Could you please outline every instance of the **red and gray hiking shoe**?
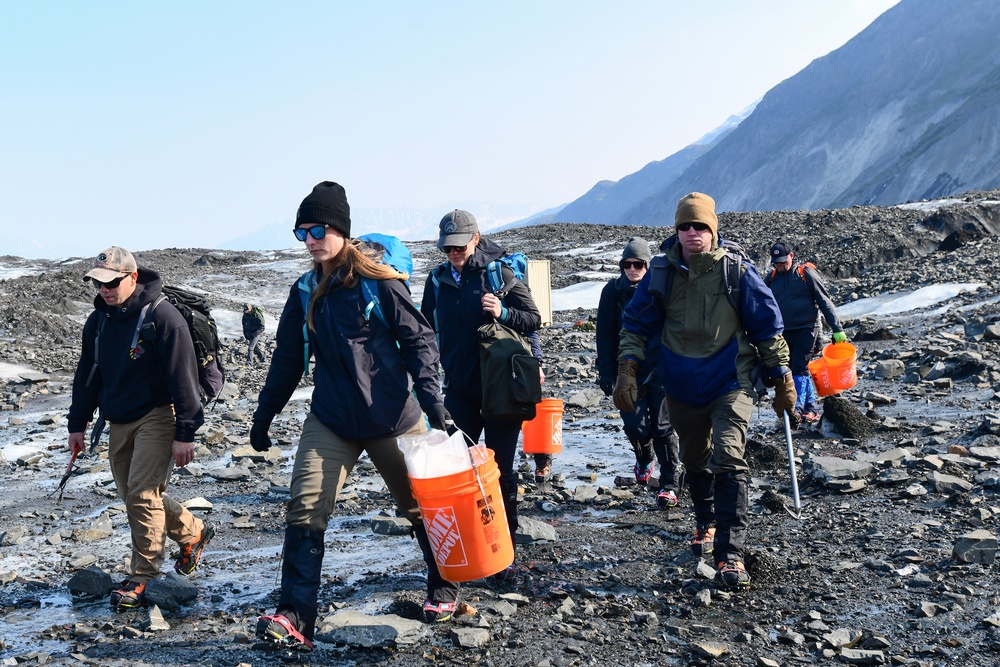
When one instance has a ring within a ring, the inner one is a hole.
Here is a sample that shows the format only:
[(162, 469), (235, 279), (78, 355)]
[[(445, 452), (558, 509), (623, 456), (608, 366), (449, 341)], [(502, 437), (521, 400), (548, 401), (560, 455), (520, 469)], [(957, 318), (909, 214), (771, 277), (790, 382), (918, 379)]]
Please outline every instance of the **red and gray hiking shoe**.
[(199, 540), (191, 544), (182, 547), (179, 555), (175, 562), (175, 571), (180, 574), (187, 576), (194, 572), (198, 565), (204, 548), (208, 545), (215, 535), (215, 529), (213, 525), (207, 521), (204, 521), (202, 531)]
[(716, 578), (726, 586), (732, 589), (744, 589), (749, 587), (750, 583), (750, 578), (745, 568), (743, 561), (737, 558), (731, 557), (717, 563), (717, 573)]
[(550, 481), (551, 477), (551, 465), (546, 465), (536, 469), (534, 476), (536, 484), (541, 484)]
[(693, 554), (697, 557), (708, 557), (714, 552), (714, 538), (716, 530), (715, 527), (697, 527), (691, 541), (691, 549)]
[(634, 473), (637, 484), (645, 485), (648, 484), (653, 472), (654, 462), (650, 460), (649, 464), (641, 465), (637, 462), (634, 467)]
[(815, 423), (820, 420), (820, 416), (817, 412), (810, 410), (801, 415), (801, 419), (806, 423)]
[(446, 622), (452, 618), (457, 608), (457, 601), (445, 602), (438, 602), (428, 599), (423, 603), (422, 613), (424, 621), (429, 623)]
[(295, 626), (286, 616), (279, 614), (259, 616), (256, 626), (256, 634), (261, 640), (286, 646), (290, 648), (311, 652), (314, 648), (313, 642), (302, 635)]
[(674, 491), (666, 489), (660, 489), (657, 494), (656, 500), (659, 507), (663, 509), (671, 508), (677, 506), (678, 502), (678, 499)]
[(119, 611), (140, 608), (146, 606), (146, 599), (145, 594), (146, 584), (128, 580), (123, 585), (120, 589), (115, 590), (111, 593), (110, 600), (110, 605)]

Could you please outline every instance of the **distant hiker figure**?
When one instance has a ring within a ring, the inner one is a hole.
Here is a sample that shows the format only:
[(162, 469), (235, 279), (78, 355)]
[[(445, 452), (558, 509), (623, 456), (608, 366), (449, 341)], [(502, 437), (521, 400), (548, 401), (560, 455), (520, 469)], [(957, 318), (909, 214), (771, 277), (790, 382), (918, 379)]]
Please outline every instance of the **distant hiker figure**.
[(132, 548), (129, 579), (111, 593), (111, 605), (120, 610), (144, 606), (147, 582), (159, 576), (164, 556), (164, 537), (168, 537), (182, 547), (173, 569), (186, 576), (198, 566), (204, 548), (216, 533), (212, 525), (197, 518), (164, 492), (174, 465), (185, 466), (195, 458), (194, 434), (204, 421), (200, 397), (196, 354), (186, 321), (177, 309), (157, 300), (161, 293), (161, 278), (156, 272), (137, 265), (131, 253), (114, 245), (98, 254), (90, 271), (85, 276), (98, 290), (93, 309), (84, 326), (81, 354), (74, 377), (68, 423), (70, 451), (83, 450), (85, 429), (99, 406), (110, 426), (108, 459), (119, 496), (124, 502), (131, 532)]
[(748, 466), (744, 457), (747, 431), (756, 396), (750, 376), (760, 354), (768, 383), (775, 388), (775, 412), (791, 414), (796, 399), (778, 305), (751, 263), (741, 263), (739, 310), (725, 298), (727, 273), (723, 267), (727, 253), (720, 240), (714, 199), (702, 193), (692, 193), (679, 200), (675, 215), (675, 234), (660, 246), (665, 254), (654, 257), (649, 270), (626, 307), (620, 339), (618, 375), (614, 390), (614, 403), (621, 411), (632, 411), (638, 395), (637, 379), (652, 339), (661, 341), (657, 351), (659, 372), (667, 397), (668, 413), (680, 439), (680, 452), (695, 512), (696, 529), (690, 545), (695, 556), (714, 557), (719, 582), (734, 589), (750, 585), (744, 562), (744, 543), (748, 520)]
[[(514, 465), (521, 422), (488, 420), (483, 417), (483, 379), (480, 369), (480, 326), (497, 321), (524, 335), (536, 331), (541, 323), (541, 316), (527, 287), (514, 276), (513, 269), (498, 260), (506, 253), (494, 242), (481, 234), (473, 214), (463, 210), (453, 210), (440, 219), (437, 247), (448, 257), (446, 261), (431, 271), (424, 287), (421, 311), (433, 325), (438, 336), (445, 379), (445, 405), (472, 446), (485, 433), (485, 446), (493, 451), (500, 473), (500, 485), (512, 539), (517, 527), (517, 502), (518, 480)], [(502, 299), (495, 294), (488, 273), (490, 265), (498, 261), (503, 286), (509, 285), (509, 290)], [(507, 570), (494, 576), (498, 584), (514, 578), (517, 571), (513, 563)]]
[[(678, 438), (669, 419), (665, 393), (657, 371), (659, 338), (653, 337), (647, 341), (647, 354), (638, 374), (639, 389), (633, 410), (620, 412), (626, 436), (635, 454), (634, 477), (644, 488), (652, 477), (655, 458), (660, 464), (657, 495), (657, 504), (662, 508), (675, 507), (678, 501), (676, 493), (676, 471), (679, 461)], [(596, 330), (598, 382), (607, 397), (612, 395), (616, 377), (620, 334), (624, 309), (631, 300), (641, 279), (645, 276), (652, 256), (647, 241), (634, 236), (625, 245), (619, 263), (620, 275), (603, 287), (598, 307)]]
[[(305, 284), (293, 283), (279, 322), (275, 349), (249, 434), (252, 447), (261, 452), (272, 446), (268, 431), (276, 414), (284, 408), (305, 372), (304, 349), (315, 355), (314, 380), (311, 409), (304, 422), (293, 467), (290, 499), (287, 506), (280, 593), (276, 613), (259, 617), (255, 631), (263, 639), (303, 649), (312, 650), (325, 545), (323, 536), (343, 485), (362, 453), (367, 453), (383, 479), (401, 515), (408, 518), (427, 567), (427, 596), (422, 610), (427, 621), (447, 621), (455, 611), (459, 587), (441, 578), (411, 489), (403, 455), (397, 445), (397, 436), (426, 433), (424, 414), (432, 428), (443, 431), (452, 423), (440, 396), (437, 348), (432, 330), (413, 302), (404, 281), (408, 276), (377, 260), (382, 256), (360, 240), (351, 239), (350, 209), (343, 186), (327, 181), (316, 185), (299, 207), (293, 232), (312, 257), (314, 267)], [(362, 290), (369, 278), (378, 296), (381, 316), (366, 317), (368, 300)], [(310, 290), (305, 300), (300, 292), (303, 286)]]
[(796, 421), (815, 422), (819, 420), (819, 398), (808, 370), (808, 363), (820, 348), (822, 328), (820, 312), (832, 330), (833, 343), (846, 342), (846, 336), (832, 300), (822, 279), (813, 264), (796, 262), (794, 254), (784, 242), (772, 245), (770, 253), (772, 269), (765, 279), (779, 305), (784, 323), (784, 337), (790, 350), (791, 368), (797, 395), (795, 409)]
[(255, 355), (259, 362), (265, 362), (265, 355), (261, 348), (261, 342), (265, 329), (264, 313), (261, 307), (248, 303), (245, 306), (242, 318), (243, 335), (248, 342), (248, 349), (246, 363), (251, 364)]

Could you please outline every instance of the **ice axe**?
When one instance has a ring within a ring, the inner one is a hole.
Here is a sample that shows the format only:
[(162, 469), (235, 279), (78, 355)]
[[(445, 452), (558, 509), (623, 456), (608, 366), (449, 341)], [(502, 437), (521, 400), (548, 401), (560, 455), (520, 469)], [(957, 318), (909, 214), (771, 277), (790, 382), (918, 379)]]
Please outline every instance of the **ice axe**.
[(797, 519), (801, 519), (801, 505), (797, 481), (797, 477), (792, 440), (790, 421), (788, 413), (784, 410), (782, 413), (789, 464), (795, 513), (794, 514), (786, 507), (786, 511)]
[(61, 503), (64, 489), (73, 471), (74, 464), (77, 457), (84, 449), (82, 445), (75, 445), (72, 451), (72, 455), (66, 470), (62, 477), (56, 490), (49, 494), (49, 496), (53, 495), (57, 490), (59, 493), (57, 500), (57, 504)]

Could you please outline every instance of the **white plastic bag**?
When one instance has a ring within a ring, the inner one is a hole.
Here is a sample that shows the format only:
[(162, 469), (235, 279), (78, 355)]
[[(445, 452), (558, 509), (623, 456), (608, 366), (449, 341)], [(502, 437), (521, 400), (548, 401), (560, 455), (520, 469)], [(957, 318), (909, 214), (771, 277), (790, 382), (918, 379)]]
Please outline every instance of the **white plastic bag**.
[(398, 446), (403, 454), (408, 473), (411, 477), (421, 479), (441, 477), (469, 470), (487, 459), (486, 448), (480, 444), (469, 448), (463, 434), (460, 430), (449, 436), (445, 431), (432, 430), (420, 436), (403, 436), (398, 439)]

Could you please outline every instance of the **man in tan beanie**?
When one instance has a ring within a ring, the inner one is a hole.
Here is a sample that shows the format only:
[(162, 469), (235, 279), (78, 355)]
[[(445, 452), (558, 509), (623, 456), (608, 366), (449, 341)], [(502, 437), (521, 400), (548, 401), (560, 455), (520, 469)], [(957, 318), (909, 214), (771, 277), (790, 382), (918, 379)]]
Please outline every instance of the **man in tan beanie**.
[[(719, 582), (730, 588), (746, 588), (751, 581), (744, 565), (744, 541), (747, 524), (748, 466), (744, 458), (747, 430), (756, 395), (750, 377), (760, 356), (768, 383), (775, 387), (775, 411), (791, 415), (796, 397), (789, 365), (789, 350), (782, 336), (783, 323), (777, 303), (750, 262), (737, 263), (720, 241), (714, 199), (702, 193), (692, 193), (679, 200), (675, 216), (676, 234), (660, 246), (664, 254), (653, 257), (648, 274), (624, 311), (619, 350), (619, 372), (614, 391), (615, 406), (629, 411), (636, 400), (636, 375), (650, 339), (660, 340), (658, 366), (664, 387), (670, 419), (680, 439), (680, 451), (695, 512), (697, 526), (690, 546), (697, 557), (714, 557)], [(738, 285), (730, 285), (729, 271), (739, 271)], [(739, 295), (731, 304), (726, 291)]]

